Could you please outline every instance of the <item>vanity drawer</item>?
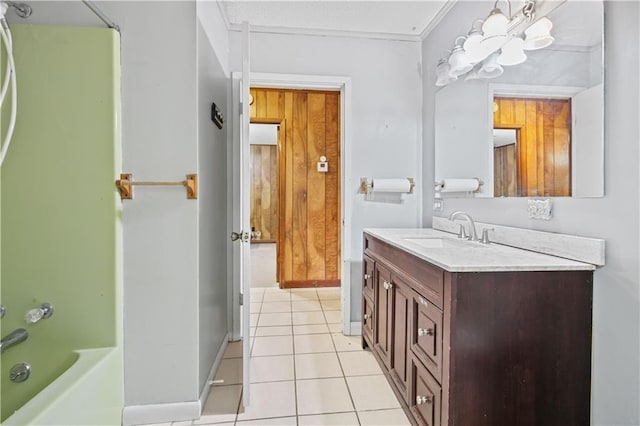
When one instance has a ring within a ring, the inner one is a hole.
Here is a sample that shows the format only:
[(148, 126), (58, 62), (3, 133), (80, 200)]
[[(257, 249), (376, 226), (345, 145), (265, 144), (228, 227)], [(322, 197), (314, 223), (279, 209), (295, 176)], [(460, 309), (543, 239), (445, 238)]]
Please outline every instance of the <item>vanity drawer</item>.
[(442, 357), (443, 335), (442, 322), (443, 314), (439, 309), (416, 292), (412, 292), (412, 314), (410, 332), (410, 347), (415, 355), (432, 373), (439, 382), (442, 377)]
[(372, 300), (374, 299), (374, 277), (375, 261), (368, 256), (364, 255), (363, 262), (363, 293), (367, 296)]
[(410, 356), (411, 375), (409, 409), (418, 425), (433, 426), (441, 426), (441, 415), (442, 393), (441, 387), (424, 366), (414, 356)]
[(371, 348), (373, 343), (374, 321), (374, 305), (372, 299), (371, 299), (365, 295), (363, 298), (363, 308), (362, 331), (364, 336), (366, 340)]

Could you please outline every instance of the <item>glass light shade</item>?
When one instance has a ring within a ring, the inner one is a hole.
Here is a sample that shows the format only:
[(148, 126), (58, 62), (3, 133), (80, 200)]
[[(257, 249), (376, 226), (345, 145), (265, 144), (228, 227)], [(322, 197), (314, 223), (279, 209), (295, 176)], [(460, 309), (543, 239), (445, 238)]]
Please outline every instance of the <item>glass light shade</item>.
[(480, 65), (475, 67), (466, 75), (465, 80), (466, 81), (480, 79), (480, 77), (478, 74), (479, 68), (480, 70)]
[(494, 78), (499, 76), (503, 73), (503, 69), (501, 65), (497, 61), (499, 54), (497, 51), (487, 58), (478, 72), (478, 76), (481, 78)]
[(436, 86), (444, 86), (456, 80), (457, 78), (450, 75), (450, 67), (448, 61), (445, 59), (440, 59), (437, 65), (436, 70)]
[(450, 71), (450, 75), (456, 77), (460, 75), (464, 74), (471, 70), (473, 66), (469, 61), (464, 50), (461, 45), (456, 45), (453, 50), (449, 58)]
[(527, 57), (523, 50), (524, 40), (519, 37), (514, 37), (502, 47), (501, 52), (497, 59), (497, 63), (503, 66), (510, 66), (519, 64), (525, 61)]
[(546, 17), (543, 17), (525, 30), (525, 39), (523, 48), (526, 50), (535, 50), (544, 48), (553, 43), (554, 37), (549, 34), (553, 25), (552, 21)]
[(486, 57), (486, 53), (480, 44), (483, 39), (483, 36), (480, 30), (475, 29), (470, 31), (463, 45), (463, 47), (467, 55), (468, 61), (472, 63), (476, 63), (480, 61)]
[(485, 38), (497, 35), (502, 35), (506, 36), (507, 32), (507, 28), (509, 23), (509, 19), (503, 14), (501, 10), (496, 8), (491, 11), (488, 17), (485, 21), (482, 26), (482, 31), (484, 34)]

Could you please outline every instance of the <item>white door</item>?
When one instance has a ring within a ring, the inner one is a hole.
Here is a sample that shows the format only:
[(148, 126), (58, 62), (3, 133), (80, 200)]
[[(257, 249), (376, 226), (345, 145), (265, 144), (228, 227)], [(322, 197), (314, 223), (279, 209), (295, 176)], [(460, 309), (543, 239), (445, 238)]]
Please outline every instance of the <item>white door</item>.
[(249, 370), (250, 352), (250, 288), (251, 284), (250, 269), (250, 168), (249, 126), (250, 120), (249, 113), (249, 47), (248, 26), (245, 22), (243, 26), (242, 43), (242, 73), (239, 77), (235, 72), (232, 79), (233, 94), (232, 99), (233, 106), (232, 111), (239, 107), (240, 114), (234, 113), (233, 163), (232, 172), (233, 179), (232, 216), (233, 264), (232, 330), (232, 340), (242, 339), (243, 355), (243, 402), (244, 406), (249, 406), (249, 392), (250, 374)]

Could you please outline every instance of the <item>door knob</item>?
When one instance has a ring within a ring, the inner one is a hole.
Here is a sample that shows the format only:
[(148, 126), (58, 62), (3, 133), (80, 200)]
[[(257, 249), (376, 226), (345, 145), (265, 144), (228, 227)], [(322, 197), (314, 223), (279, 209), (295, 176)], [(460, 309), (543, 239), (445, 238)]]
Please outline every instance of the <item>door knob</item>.
[(242, 242), (249, 242), (250, 240), (249, 234), (250, 233), (241, 231), (239, 232), (232, 232), (230, 237), (231, 241), (235, 241), (239, 240)]

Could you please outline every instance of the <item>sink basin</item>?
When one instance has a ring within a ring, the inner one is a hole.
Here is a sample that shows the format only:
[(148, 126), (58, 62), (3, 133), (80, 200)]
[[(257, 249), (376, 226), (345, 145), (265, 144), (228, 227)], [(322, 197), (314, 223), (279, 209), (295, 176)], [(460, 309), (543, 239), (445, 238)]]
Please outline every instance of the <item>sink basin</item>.
[(424, 248), (458, 248), (467, 246), (466, 242), (461, 242), (448, 238), (421, 238), (403, 238), (404, 241), (418, 245)]

